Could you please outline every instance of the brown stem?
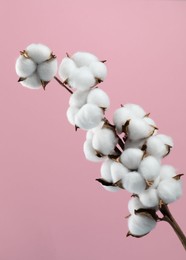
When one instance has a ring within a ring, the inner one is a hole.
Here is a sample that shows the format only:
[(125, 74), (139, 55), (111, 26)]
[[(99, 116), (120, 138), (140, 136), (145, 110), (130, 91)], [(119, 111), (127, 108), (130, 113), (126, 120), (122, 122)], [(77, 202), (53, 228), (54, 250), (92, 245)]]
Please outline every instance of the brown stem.
[(70, 93), (73, 94), (73, 91), (69, 89), (66, 85), (55, 76), (54, 79), (62, 86)]
[(186, 251), (186, 237), (176, 221), (172, 215), (167, 205), (162, 205), (160, 209), (160, 211), (163, 215), (162, 221), (165, 221), (170, 224), (173, 229), (178, 237), (184, 248)]

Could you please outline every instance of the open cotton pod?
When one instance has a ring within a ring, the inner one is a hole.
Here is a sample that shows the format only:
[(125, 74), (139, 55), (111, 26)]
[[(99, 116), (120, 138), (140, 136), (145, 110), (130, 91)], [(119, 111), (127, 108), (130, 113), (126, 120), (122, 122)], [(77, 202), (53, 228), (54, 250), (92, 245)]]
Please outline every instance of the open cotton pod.
[(155, 157), (151, 156), (144, 157), (140, 164), (138, 170), (144, 178), (145, 180), (149, 181), (153, 181), (157, 178), (160, 173), (160, 162)]
[(100, 162), (104, 160), (104, 157), (98, 155), (97, 153), (92, 146), (92, 141), (89, 139), (87, 139), (84, 143), (83, 148), (84, 154), (86, 159), (93, 162)]
[(87, 90), (91, 88), (101, 81), (103, 81), (105, 78), (107, 74), (107, 69), (104, 63), (99, 61), (97, 57), (94, 55), (90, 53), (86, 52), (76, 52), (76, 53), (63, 59), (60, 65), (59, 70), (59, 75), (63, 82), (67, 82), (69, 86), (78, 90)]
[(148, 154), (158, 158), (162, 158), (168, 154), (173, 144), (172, 139), (167, 136), (163, 135), (156, 135), (149, 137), (146, 143), (146, 151)]
[(123, 182), (123, 187), (129, 192), (135, 194), (139, 194), (144, 191), (146, 187), (146, 183), (144, 179), (141, 175), (141, 174), (136, 171), (131, 171), (133, 172), (128, 172), (125, 176)]
[(162, 201), (166, 204), (172, 203), (173, 202), (180, 198), (182, 194), (182, 187), (181, 180), (177, 179), (173, 178), (168, 178), (161, 181), (160, 182), (157, 189), (158, 195)]
[(93, 104), (84, 104), (86, 105), (82, 106), (76, 115), (75, 121), (75, 125), (80, 128), (86, 130), (88, 130), (97, 126), (100, 124), (104, 116), (103, 114), (103, 110), (97, 106)]
[(127, 134), (129, 139), (133, 141), (137, 141), (138, 140), (150, 137), (154, 132), (155, 128), (154, 127), (149, 125), (144, 119), (138, 118), (134, 118), (129, 121), (126, 131)]
[(129, 231), (127, 235), (128, 236), (130, 235), (136, 237), (141, 237), (147, 234), (155, 228), (157, 222), (149, 215), (139, 214), (132, 214), (128, 219), (128, 225)]
[(119, 134), (122, 133), (123, 129), (124, 125), (125, 127), (126, 122), (133, 118), (136, 118), (136, 116), (132, 113), (133, 112), (124, 107), (122, 107), (118, 109), (114, 112), (113, 119), (114, 124), (116, 127), (116, 129)]
[[(116, 179), (113, 179), (111, 171), (112, 164), (115, 163), (110, 159), (105, 160), (102, 164), (101, 169), (101, 175), (102, 179), (97, 179), (98, 181), (102, 183), (103, 188), (104, 188), (108, 191), (115, 192), (120, 190), (120, 187), (116, 186), (114, 186), (115, 180)], [(101, 182), (101, 180), (105, 181), (105, 184), (107, 181), (108, 185), (104, 185), (104, 182)], [(109, 184), (110, 182), (110, 186)], [(118, 182), (118, 179), (117, 180)]]
[(42, 44), (31, 44), (23, 51), (21, 53), (16, 62), (15, 69), (16, 67), (16, 72), (20, 78), (19, 77), (19, 82), (24, 86), (28, 88), (35, 89), (37, 89), (41, 87), (41, 85), (44, 89), (46, 86), (55, 75), (57, 71), (57, 60), (55, 56), (48, 47)]
[(130, 170), (137, 170), (140, 164), (143, 157), (144, 153), (143, 151), (137, 148), (129, 148), (125, 150), (124, 150), (120, 157), (120, 160), (122, 164)]
[(70, 106), (75, 106), (79, 108), (80, 108), (87, 103), (87, 97), (89, 93), (89, 90), (81, 91), (82, 90), (78, 90), (76, 91), (70, 96), (69, 103)]
[(71, 56), (70, 57), (75, 63), (77, 67), (90, 66), (91, 63), (93, 62), (97, 62), (98, 60), (98, 59), (95, 55), (88, 52), (82, 52), (80, 51), (75, 53)]
[(157, 189), (153, 188), (147, 188), (149, 189), (145, 190), (139, 194), (139, 198), (141, 202), (145, 207), (150, 208), (157, 207), (159, 204), (159, 199)]
[(125, 108), (126, 108), (135, 116), (141, 118), (145, 117), (146, 113), (142, 107), (136, 104), (128, 103), (129, 104), (125, 104), (124, 107)]
[(92, 141), (93, 148), (99, 152), (105, 155), (113, 154), (115, 152), (114, 150), (118, 142), (118, 138), (115, 133), (112, 129), (106, 128), (103, 127), (103, 128), (97, 130), (94, 135)]
[(110, 106), (110, 101), (108, 95), (102, 90), (98, 88), (94, 88), (96, 89), (92, 89), (89, 93), (87, 99), (87, 103), (95, 104), (96, 105), (101, 108), (106, 109)]
[(128, 203), (128, 209), (130, 213), (130, 214), (134, 214), (135, 212), (135, 210), (141, 209), (146, 207), (141, 203), (141, 202), (137, 196), (134, 196), (133, 198), (132, 196)]
[(75, 70), (77, 67), (73, 60), (68, 57), (67, 57), (63, 58), (63, 59), (59, 67), (58, 74), (59, 72), (59, 75), (63, 82), (67, 81), (68, 79)]

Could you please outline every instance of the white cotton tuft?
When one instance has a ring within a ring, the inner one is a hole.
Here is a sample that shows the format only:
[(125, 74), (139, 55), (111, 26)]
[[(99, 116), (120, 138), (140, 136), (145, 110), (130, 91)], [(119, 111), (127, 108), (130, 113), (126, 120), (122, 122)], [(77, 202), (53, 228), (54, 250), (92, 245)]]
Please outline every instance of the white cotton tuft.
[(131, 148), (124, 150), (120, 157), (120, 160), (124, 166), (131, 170), (137, 170), (141, 161), (143, 157), (144, 153), (143, 151), (137, 148)]
[(137, 141), (137, 140), (146, 138), (153, 134), (154, 130), (154, 128), (146, 123), (143, 119), (139, 118), (133, 118), (135, 119), (131, 119), (127, 128), (127, 132), (129, 139), (134, 140), (132, 141)]
[(111, 166), (111, 173), (112, 179), (114, 183), (124, 178), (128, 171), (129, 170), (120, 163), (118, 162), (113, 162)]
[(140, 209), (144, 208), (144, 206), (141, 202), (138, 197), (133, 197), (129, 200), (128, 205), (128, 209), (130, 213), (130, 214), (134, 214), (136, 212), (134, 211)]
[(91, 130), (93, 129), (91, 129), (87, 131), (86, 136), (86, 140), (91, 140), (91, 142), (94, 134), (95, 133)]
[(141, 173), (145, 180), (150, 181), (155, 180), (158, 176), (160, 172), (160, 163), (155, 157), (151, 156), (146, 156), (141, 162), (138, 169), (140, 173)]
[(171, 178), (176, 176), (177, 174), (176, 170), (173, 166), (169, 165), (162, 165), (160, 171), (160, 178), (161, 180)]
[(135, 114), (134, 116), (131, 111), (130, 111), (126, 108), (124, 107), (122, 107), (118, 109), (114, 112), (113, 119), (113, 121), (115, 125), (118, 132), (118, 133), (122, 133), (123, 127), (126, 123), (129, 120), (133, 118), (135, 118)]
[(127, 108), (134, 116), (142, 118), (146, 115), (146, 113), (142, 107), (136, 104), (134, 104), (128, 103), (130, 104), (126, 104), (125, 103), (124, 108)]
[(106, 78), (107, 74), (107, 69), (106, 65), (103, 62), (97, 61), (93, 62), (89, 65), (89, 67), (91, 72), (93, 73), (94, 77), (102, 81)]
[(80, 108), (84, 105), (86, 104), (88, 93), (89, 95), (89, 91), (88, 90), (84, 91), (78, 90), (76, 91), (70, 96), (69, 103), (70, 106), (75, 106)]
[(142, 119), (147, 123), (149, 123), (147, 124), (153, 127), (156, 128), (157, 126), (153, 119), (147, 116), (146, 116)]
[(63, 82), (67, 80), (75, 70), (77, 68), (74, 62), (74, 61), (67, 57), (65, 57), (62, 61), (59, 67), (58, 74), (59, 72), (59, 75)]
[(96, 131), (93, 137), (92, 144), (94, 149), (105, 155), (108, 155), (113, 153), (114, 151), (114, 149), (118, 141), (118, 139), (115, 134), (114, 131), (108, 128), (103, 128)]
[[(115, 182), (113, 178), (112, 179), (111, 171), (111, 167), (114, 162), (110, 159), (105, 160), (102, 164), (101, 169), (101, 177), (108, 182), (113, 183)], [(103, 188), (108, 191), (112, 192), (116, 192), (120, 190), (120, 188), (119, 187), (107, 186), (102, 185)]]
[(81, 107), (76, 116), (75, 122), (76, 126), (77, 126), (85, 130), (88, 130), (97, 126), (100, 124), (103, 118), (103, 110), (95, 105), (93, 104), (86, 104), (82, 107)]
[(155, 228), (156, 224), (156, 222), (151, 216), (147, 216), (142, 214), (132, 214), (128, 219), (128, 225), (129, 231), (131, 235), (139, 237), (148, 234), (151, 230)]
[(104, 158), (103, 157), (99, 157), (96, 155), (96, 151), (93, 149), (91, 140), (86, 140), (84, 143), (83, 149), (84, 153), (86, 159), (93, 162), (100, 162), (104, 160)]
[(165, 204), (168, 204), (173, 202), (180, 198), (182, 194), (182, 189), (181, 180), (177, 180), (173, 178), (168, 178), (170, 179), (165, 179), (161, 181), (160, 181), (159, 185), (157, 189), (159, 197), (160, 197)]
[(93, 75), (87, 67), (82, 67), (74, 70), (72, 74), (70, 76), (68, 80), (68, 84), (73, 88), (80, 90), (87, 90), (94, 86), (96, 82), (94, 77)]
[(158, 134), (157, 137), (161, 139), (162, 142), (166, 145), (168, 145), (172, 147), (174, 146), (173, 139), (169, 136), (161, 134)]
[(31, 89), (39, 89), (41, 86), (41, 82), (37, 74), (35, 73), (34, 72), (31, 76), (20, 82), (23, 86)]
[(51, 55), (51, 50), (46, 46), (42, 44), (30, 44), (26, 49), (26, 51), (28, 55), (35, 63), (39, 64), (49, 59)]
[(75, 106), (71, 106), (67, 109), (66, 116), (67, 114), (67, 118), (70, 124), (75, 125), (75, 119), (77, 112), (78, 114), (79, 108)]
[(16, 61), (15, 67), (16, 71), (16, 72), (19, 77), (26, 78), (33, 74), (36, 69), (36, 65), (32, 60), (21, 55), (21, 57), (20, 55)]
[(165, 156), (168, 152), (168, 148), (167, 145), (165, 145), (162, 141), (158, 136), (159, 135), (157, 135), (149, 137), (146, 143), (147, 148), (146, 149), (146, 150), (148, 154), (153, 156), (157, 158), (161, 158)]
[(93, 62), (98, 61), (98, 58), (94, 55), (90, 53), (86, 52), (78, 52), (74, 53), (71, 57), (71, 59), (75, 62), (76, 66), (80, 67), (84, 66), (88, 66)]
[(136, 140), (138, 141), (132, 141), (129, 139), (127, 139), (125, 143), (125, 149), (133, 148), (137, 148), (141, 149), (145, 143), (146, 141), (146, 139)]
[(38, 65), (37, 70), (38, 75), (41, 80), (45, 81), (49, 81), (56, 75), (57, 71), (57, 59), (55, 58), (53, 59), (52, 59), (48, 61), (42, 63)]
[(134, 171), (130, 172), (128, 172), (125, 176), (123, 182), (124, 182), (123, 185), (126, 190), (132, 193), (137, 194), (138, 194), (144, 191), (146, 187), (146, 183), (144, 179), (138, 172)]
[(87, 99), (87, 103), (89, 103), (97, 105), (99, 107), (104, 108), (108, 108), (110, 105), (110, 101), (108, 95), (102, 90), (98, 88), (94, 88), (96, 89), (91, 90), (88, 95)]
[(158, 190), (154, 188), (150, 188), (146, 190), (139, 194), (139, 198), (141, 202), (145, 207), (149, 208), (153, 208), (158, 206), (159, 204), (159, 199), (157, 191)]
[(105, 180), (112, 183), (113, 181), (111, 173), (111, 167), (113, 163), (114, 162), (110, 159), (108, 159), (104, 161), (101, 166), (101, 177)]

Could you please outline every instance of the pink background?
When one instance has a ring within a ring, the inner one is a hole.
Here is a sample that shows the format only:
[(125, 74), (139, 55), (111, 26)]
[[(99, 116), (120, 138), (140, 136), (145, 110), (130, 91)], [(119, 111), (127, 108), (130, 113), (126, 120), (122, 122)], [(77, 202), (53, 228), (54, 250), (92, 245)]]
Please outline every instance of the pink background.
[[(107, 59), (109, 74), (102, 87), (111, 97), (112, 106), (107, 114), (110, 119), (113, 112), (121, 103), (134, 102), (142, 105), (152, 116), (158, 124), (160, 132), (171, 135), (175, 142), (175, 147), (166, 161), (178, 168), (180, 173), (186, 173), (185, 147), (186, 143), (186, 103), (185, 99), (186, 91), (186, 1), (169, 1), (77, 0), (30, 1), (24, 0), (2, 0), (0, 9), (1, 53), (1, 81), (0, 96), (1, 116), (0, 155), (1, 162), (0, 187), (0, 260), (106, 260), (141, 259), (158, 259), (180, 260), (185, 259), (185, 252), (176, 236), (167, 224), (160, 223), (154, 231), (142, 239), (126, 238), (127, 224), (125, 217), (128, 213), (127, 206), (129, 194), (125, 192), (110, 193), (101, 188), (94, 180), (100, 176), (99, 170), (100, 165), (85, 161), (82, 149), (85, 133), (80, 131), (76, 133), (66, 119), (69, 94), (53, 80), (46, 90), (32, 91), (18, 85), (14, 68), (15, 60), (21, 50), (31, 43), (43, 43), (51, 47), (60, 61), (66, 52), (72, 53), (79, 50), (93, 51), (101, 59)], [(186, 192), (180, 200), (170, 206), (173, 214), (186, 233)]]

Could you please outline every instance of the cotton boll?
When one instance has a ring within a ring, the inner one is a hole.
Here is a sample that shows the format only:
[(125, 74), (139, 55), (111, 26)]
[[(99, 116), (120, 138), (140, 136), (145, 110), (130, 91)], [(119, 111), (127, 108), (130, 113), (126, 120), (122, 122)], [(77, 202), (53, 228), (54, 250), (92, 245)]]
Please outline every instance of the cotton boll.
[(120, 160), (124, 166), (131, 170), (135, 170), (138, 169), (140, 163), (144, 154), (145, 153), (141, 150), (137, 148), (130, 148), (125, 150), (124, 150), (120, 157)]
[(110, 159), (108, 159), (104, 161), (101, 166), (101, 177), (105, 180), (111, 183), (113, 182), (112, 176), (111, 173), (111, 167), (114, 162)]
[(99, 157), (96, 155), (96, 151), (94, 150), (92, 146), (92, 142), (90, 140), (86, 140), (84, 143), (83, 149), (84, 153), (86, 159), (93, 162), (100, 162), (104, 160), (104, 158), (103, 157)]
[(94, 88), (96, 89), (91, 90), (88, 95), (87, 99), (87, 103), (89, 103), (97, 105), (99, 107), (104, 108), (108, 108), (110, 105), (110, 101), (108, 95), (102, 90), (98, 88)]
[(94, 149), (105, 155), (108, 155), (113, 153), (114, 151), (114, 149), (118, 141), (118, 139), (115, 134), (114, 131), (108, 128), (103, 128), (96, 131), (93, 137), (92, 144)]
[(36, 65), (32, 60), (21, 55), (21, 57), (20, 55), (16, 61), (16, 65), (15, 66), (16, 72), (19, 77), (26, 78), (30, 76), (32, 74), (33, 74), (36, 69)]
[(97, 61), (93, 62), (89, 65), (89, 67), (95, 78), (96, 78), (102, 81), (106, 78), (107, 73), (107, 69), (106, 65), (103, 62)]
[[(115, 182), (112, 177), (111, 172), (111, 167), (114, 162), (112, 160), (108, 159), (106, 160), (102, 163), (101, 170), (101, 177), (108, 182), (113, 183)], [(118, 187), (108, 186), (104, 186), (103, 184), (103, 188), (107, 190), (107, 191), (116, 192), (120, 190), (120, 188)]]
[(68, 80), (68, 84), (73, 88), (80, 90), (87, 90), (94, 86), (96, 82), (94, 77), (91, 71), (86, 67), (82, 67), (74, 70), (74, 71), (70, 76)]
[(70, 106), (67, 111), (66, 116), (67, 114), (67, 118), (70, 123), (70, 124), (75, 125), (75, 119), (77, 112), (78, 114), (79, 108), (74, 106)]
[(141, 162), (139, 166), (138, 172), (139, 171), (141, 173), (145, 180), (150, 181), (155, 180), (158, 176), (160, 172), (160, 163), (155, 157), (151, 156), (146, 156)]
[(137, 194), (138, 194), (144, 191), (146, 187), (146, 183), (144, 179), (138, 172), (134, 171), (133, 172), (129, 172), (125, 175), (124, 180), (124, 181), (123, 185), (126, 190), (132, 193)]
[(146, 114), (146, 113), (142, 107), (136, 104), (132, 104), (128, 103), (130, 104), (126, 104), (125, 103), (124, 108), (127, 108), (131, 113), (137, 117), (143, 118)]
[(122, 133), (123, 127), (126, 123), (129, 120), (136, 117), (135, 116), (131, 111), (130, 111), (126, 108), (124, 107), (122, 107), (118, 109), (114, 112), (113, 119), (113, 121), (115, 125), (118, 132), (118, 133)]
[(129, 140), (131, 139), (127, 139), (125, 143), (125, 149), (133, 148), (137, 148), (141, 149), (145, 143), (146, 141), (146, 139), (145, 139), (134, 141)]
[(146, 116), (142, 119), (151, 126), (153, 126), (155, 129), (157, 126), (153, 119), (147, 116)]
[(148, 234), (151, 230), (155, 228), (156, 224), (156, 222), (150, 215), (148, 216), (141, 214), (136, 214), (138, 215), (132, 214), (128, 219), (128, 225), (129, 231), (131, 235), (139, 237)]
[(161, 134), (158, 134), (157, 137), (160, 138), (163, 143), (172, 147), (173, 147), (174, 143), (173, 144), (173, 139), (169, 136)]
[(161, 180), (171, 178), (176, 176), (177, 175), (176, 170), (173, 166), (169, 165), (162, 165), (160, 171), (160, 178)]
[(134, 211), (140, 209), (144, 208), (144, 206), (141, 202), (138, 197), (133, 197), (129, 200), (128, 205), (128, 209), (130, 213), (130, 214), (134, 214), (136, 212)]
[(98, 58), (94, 55), (90, 53), (86, 52), (78, 52), (74, 53), (71, 57), (71, 58), (75, 63), (78, 67), (87, 66), (88, 66), (93, 62), (98, 61)]
[(111, 166), (111, 173), (112, 179), (114, 183), (124, 178), (128, 171), (129, 170), (120, 163), (118, 162), (113, 162)]
[(137, 118), (133, 118), (135, 119), (131, 119), (127, 128), (127, 133), (130, 140), (137, 141), (137, 140), (146, 138), (153, 134), (154, 130), (154, 128), (146, 123), (143, 119)]
[(172, 203), (173, 202), (180, 198), (182, 194), (182, 189), (181, 180), (177, 180), (173, 178), (168, 178), (170, 179), (163, 179), (159, 184), (158, 189), (157, 187), (158, 194), (162, 201), (166, 204)]
[(78, 90), (76, 91), (70, 96), (69, 103), (70, 106), (75, 106), (80, 108), (84, 105), (86, 104), (88, 93), (89, 95), (89, 90), (84, 91)]
[(147, 149), (146, 147), (146, 152), (150, 155), (154, 156), (158, 158), (162, 158), (163, 157), (168, 153), (168, 149), (167, 147), (157, 135), (155, 136), (153, 136), (149, 137), (146, 143)]
[(63, 82), (67, 80), (75, 70), (77, 67), (72, 59), (71, 59), (67, 57), (65, 57), (62, 61), (59, 67), (59, 70), (58, 71), (59, 75)]
[(94, 134), (92, 130), (88, 130), (86, 134), (86, 140), (91, 140), (91, 142)]
[(57, 59), (55, 58), (53, 59), (52, 59), (48, 61), (42, 63), (38, 65), (37, 70), (38, 75), (41, 80), (45, 81), (49, 81), (56, 75), (57, 71)]
[(34, 72), (31, 76), (20, 82), (23, 86), (31, 89), (39, 89), (41, 86), (41, 82), (37, 74), (35, 73)]
[(88, 130), (97, 126), (100, 124), (103, 118), (103, 113), (102, 109), (93, 104), (86, 104), (82, 107), (81, 107), (76, 116), (75, 121), (76, 126), (77, 126), (85, 130)]
[(46, 46), (42, 44), (30, 44), (26, 49), (26, 51), (28, 55), (35, 63), (39, 64), (49, 59), (51, 55), (51, 50)]
[(145, 207), (150, 208), (157, 207), (159, 204), (159, 199), (157, 189), (153, 188), (148, 188), (150, 189), (145, 190), (141, 193), (139, 194), (139, 198), (141, 202)]

